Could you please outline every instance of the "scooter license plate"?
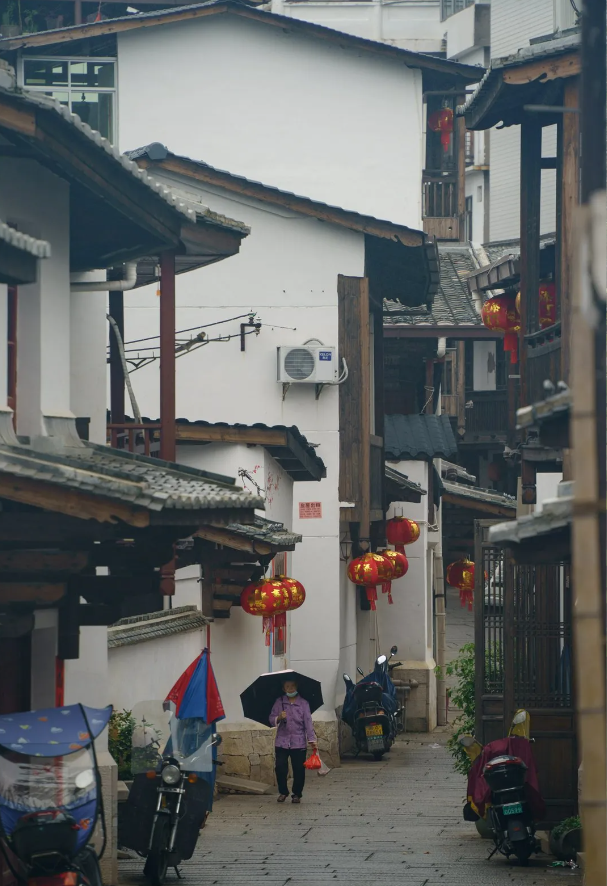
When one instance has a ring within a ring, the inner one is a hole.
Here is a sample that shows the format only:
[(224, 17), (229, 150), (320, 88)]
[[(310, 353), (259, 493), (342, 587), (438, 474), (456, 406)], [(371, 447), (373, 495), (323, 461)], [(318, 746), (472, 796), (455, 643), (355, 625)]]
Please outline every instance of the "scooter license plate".
[(372, 724), (365, 727), (365, 732), (367, 737), (379, 736), (383, 736), (383, 730), (381, 724)]
[(511, 803), (509, 804), (505, 804), (502, 809), (504, 815), (511, 815), (520, 814), (523, 812), (522, 803)]

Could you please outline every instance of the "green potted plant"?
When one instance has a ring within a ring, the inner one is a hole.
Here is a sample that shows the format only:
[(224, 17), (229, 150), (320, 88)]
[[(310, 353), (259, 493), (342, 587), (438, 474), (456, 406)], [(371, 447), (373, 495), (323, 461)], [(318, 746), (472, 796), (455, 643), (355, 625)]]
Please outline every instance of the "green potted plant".
[(19, 9), (15, 0), (8, 0), (1, 17), (2, 36), (7, 37), (12, 37), (20, 35), (22, 31), (20, 20)]
[(551, 830), (549, 842), (550, 850), (557, 859), (564, 861), (575, 860), (578, 852), (582, 850), (582, 834), (581, 821), (579, 816), (572, 816), (560, 822)]
[(108, 740), (108, 748), (111, 755), (117, 764), (118, 768), (118, 776), (120, 780), (126, 781), (132, 779), (131, 770), (132, 736), (136, 725), (135, 719), (130, 711), (124, 710), (120, 712), (114, 711), (109, 721)]

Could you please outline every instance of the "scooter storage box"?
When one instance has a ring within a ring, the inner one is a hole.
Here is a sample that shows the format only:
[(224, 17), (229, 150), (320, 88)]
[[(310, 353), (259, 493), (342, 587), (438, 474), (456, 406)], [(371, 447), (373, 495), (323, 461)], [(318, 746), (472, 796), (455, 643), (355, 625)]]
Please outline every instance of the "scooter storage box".
[(12, 845), (15, 854), (27, 864), (31, 864), (34, 859), (44, 857), (71, 858), (75, 855), (78, 836), (78, 830), (76, 822), (72, 817), (59, 810), (44, 811), (26, 814), (17, 823), (11, 835)]
[(527, 768), (524, 762), (517, 757), (503, 756), (490, 761), (485, 767), (483, 771), (484, 778), (492, 792), (498, 792), (505, 789), (523, 787), (525, 781)]

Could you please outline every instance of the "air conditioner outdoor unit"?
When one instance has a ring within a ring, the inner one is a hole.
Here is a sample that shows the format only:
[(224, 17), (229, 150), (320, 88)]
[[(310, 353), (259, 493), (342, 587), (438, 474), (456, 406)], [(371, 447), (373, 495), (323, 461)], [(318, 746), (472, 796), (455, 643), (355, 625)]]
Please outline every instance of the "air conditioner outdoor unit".
[(337, 383), (338, 379), (338, 370), (336, 348), (332, 346), (317, 346), (301, 345), (303, 346), (285, 347), (277, 347), (277, 381), (286, 384), (314, 383), (318, 385)]

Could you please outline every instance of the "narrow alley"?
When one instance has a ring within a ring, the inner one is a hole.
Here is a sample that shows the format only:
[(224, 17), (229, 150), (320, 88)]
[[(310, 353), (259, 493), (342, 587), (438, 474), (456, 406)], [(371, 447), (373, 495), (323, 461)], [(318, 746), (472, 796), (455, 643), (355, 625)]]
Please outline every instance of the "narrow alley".
[[(541, 855), (534, 857), (526, 869), (497, 856), (487, 862), (490, 844), (479, 837), (473, 824), (464, 823), (461, 814), (464, 786), (462, 777), (454, 772), (445, 744), (446, 733), (436, 732), (431, 735), (410, 735), (399, 741), (381, 764), (366, 758), (351, 759), (324, 778), (309, 774), (302, 806), (278, 805), (274, 794), (262, 796), (224, 795), (218, 799), (193, 859), (182, 866), (185, 886), (259, 886), (319, 886), (330, 883), (414, 886), (549, 886), (562, 882), (576, 886), (582, 879), (569, 869), (547, 869), (550, 860)], [(142, 859), (121, 862), (122, 886), (144, 883)], [(177, 884), (174, 874), (169, 873), (168, 884)]]

